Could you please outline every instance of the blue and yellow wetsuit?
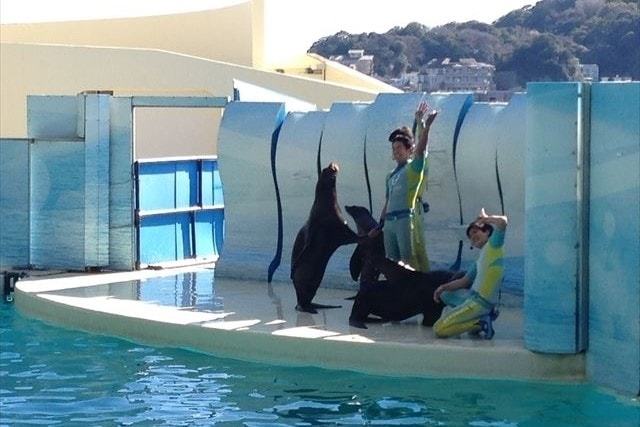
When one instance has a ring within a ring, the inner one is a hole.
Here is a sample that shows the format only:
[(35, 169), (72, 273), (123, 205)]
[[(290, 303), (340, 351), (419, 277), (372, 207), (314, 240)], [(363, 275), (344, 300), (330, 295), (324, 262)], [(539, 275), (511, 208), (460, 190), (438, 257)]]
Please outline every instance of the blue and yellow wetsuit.
[(489, 239), (482, 249), (476, 262), (465, 276), (472, 281), (471, 289), (462, 289), (450, 292), (446, 291), (441, 294), (440, 298), (449, 307), (454, 307), (453, 310), (447, 310), (433, 326), (436, 337), (448, 337), (458, 335), (467, 332), (477, 332), (480, 328), (479, 319), (489, 314), (497, 302), (499, 289), (503, 277), (504, 267), (504, 252), (503, 248), (505, 231), (495, 228)]
[(387, 206), (384, 227), (384, 244), (387, 257), (397, 261), (402, 261), (410, 265), (416, 270), (425, 272), (429, 271), (429, 262), (425, 247), (421, 197), (426, 187), (427, 165), (427, 152), (423, 157), (418, 157), (395, 169), (386, 177), (386, 192)]

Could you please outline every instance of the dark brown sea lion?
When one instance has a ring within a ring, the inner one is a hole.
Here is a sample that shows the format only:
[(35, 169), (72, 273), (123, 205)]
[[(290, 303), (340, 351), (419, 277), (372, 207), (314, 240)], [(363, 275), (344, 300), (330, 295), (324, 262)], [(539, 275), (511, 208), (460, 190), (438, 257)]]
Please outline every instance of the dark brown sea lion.
[[(350, 260), (350, 273), (353, 280), (361, 283), (371, 283), (378, 280), (380, 273), (379, 269), (374, 265), (373, 261), (376, 256), (385, 256), (384, 244), (382, 232), (373, 238), (360, 238)], [(354, 220), (357, 226), (357, 234), (360, 236), (367, 236), (370, 231), (379, 225), (372, 216), (368, 209), (361, 206), (345, 206), (345, 210)]]
[(337, 201), (336, 188), (336, 176), (339, 170), (337, 163), (332, 163), (320, 173), (315, 192), (315, 197), (308, 220), (298, 233), (293, 248), (291, 266), (291, 277), (296, 292), (297, 302), (296, 310), (305, 312), (316, 313), (318, 308), (337, 308), (340, 306), (329, 306), (311, 303), (322, 280), (329, 260), (338, 247), (356, 242), (357, 236), (348, 226), (342, 215)]
[[(462, 273), (445, 270), (437, 270), (424, 273), (412, 269), (385, 257), (382, 233), (373, 238), (361, 238), (350, 262), (351, 275), (354, 280), (360, 279), (360, 290), (356, 296), (349, 320), (350, 326), (366, 328), (365, 322), (385, 320), (386, 321), (400, 321), (423, 313), (423, 325), (431, 327), (440, 316), (444, 305), (433, 301), (433, 293), (438, 286), (451, 280)], [(352, 216), (358, 227), (358, 234), (365, 234), (379, 225), (366, 208), (355, 206), (346, 206), (346, 210)], [(383, 274), (387, 280), (378, 280), (379, 274)], [(371, 314), (379, 317), (380, 319), (369, 318)]]

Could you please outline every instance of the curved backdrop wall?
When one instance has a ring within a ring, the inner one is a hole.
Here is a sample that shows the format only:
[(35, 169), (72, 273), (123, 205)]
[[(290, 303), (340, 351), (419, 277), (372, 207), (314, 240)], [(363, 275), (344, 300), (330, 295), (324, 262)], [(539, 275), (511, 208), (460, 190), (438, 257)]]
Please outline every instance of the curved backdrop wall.
[[(483, 206), (490, 212), (505, 212), (512, 218), (508, 234), (508, 273), (505, 286), (517, 291), (522, 291), (523, 171), (525, 98), (517, 95), (511, 104), (473, 103), (471, 94), (408, 94), (380, 94), (373, 103), (334, 103), (328, 111), (291, 112), (288, 103), (236, 102), (229, 105), (223, 116), (218, 141), (221, 177), (225, 190), (226, 226), (225, 247), (219, 262), (218, 276), (283, 281), (289, 281), (291, 251), (297, 231), (304, 225), (313, 201), (318, 170), (335, 160), (340, 166), (337, 184), (337, 197), (345, 219), (355, 231), (356, 226), (344, 210), (344, 205), (361, 205), (373, 210), (374, 217), (378, 217), (384, 201), (384, 182), (386, 174), (394, 167), (388, 136), (394, 128), (405, 125), (411, 127), (415, 108), (423, 98), (441, 112), (430, 133), (428, 187), (423, 198), (431, 207), (424, 217), (427, 248), (432, 265), (437, 268), (466, 267), (475, 257), (465, 242), (464, 229)], [(348, 265), (354, 246), (339, 248), (329, 263), (323, 285), (330, 287), (355, 286), (348, 273)]]

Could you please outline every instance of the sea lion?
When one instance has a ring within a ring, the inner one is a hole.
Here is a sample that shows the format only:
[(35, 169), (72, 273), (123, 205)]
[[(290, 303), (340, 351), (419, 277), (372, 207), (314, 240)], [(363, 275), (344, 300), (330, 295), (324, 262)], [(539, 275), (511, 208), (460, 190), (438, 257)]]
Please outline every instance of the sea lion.
[[(383, 320), (400, 321), (422, 313), (423, 317), (422, 325), (432, 326), (440, 316), (444, 305), (433, 301), (433, 293), (438, 286), (460, 275), (460, 273), (446, 270), (438, 270), (427, 272), (420, 272), (385, 257), (382, 233), (374, 237), (360, 238), (350, 262), (351, 275), (354, 280), (360, 279), (360, 290), (356, 296), (349, 320), (350, 326), (366, 328), (365, 322), (381, 320), (368, 317), (372, 314), (379, 317)], [(346, 206), (345, 210), (352, 216), (358, 227), (358, 234), (366, 234), (378, 225), (367, 209), (359, 206)], [(377, 280), (380, 274), (384, 275), (387, 280)]]
[(423, 314), (422, 325), (427, 326), (432, 326), (440, 316), (444, 305), (433, 300), (433, 293), (438, 286), (452, 280), (461, 273), (445, 270), (433, 270), (425, 273), (414, 270), (404, 265), (383, 257), (374, 259), (374, 263), (387, 280), (368, 283), (361, 283), (359, 292), (356, 296), (349, 319), (349, 325), (366, 329), (365, 322), (380, 320), (369, 318), (370, 313), (385, 321), (399, 321), (407, 319), (418, 314)]
[(315, 190), (315, 198), (307, 221), (297, 234), (293, 248), (291, 266), (291, 277), (296, 293), (297, 301), (296, 310), (304, 312), (317, 313), (316, 308), (337, 308), (340, 306), (329, 306), (311, 303), (322, 280), (329, 260), (338, 247), (357, 242), (357, 236), (348, 226), (342, 215), (337, 201), (336, 186), (336, 177), (339, 170), (337, 163), (332, 163), (321, 171)]
[(374, 219), (369, 210), (361, 206), (345, 206), (345, 210), (354, 220), (357, 226), (357, 234), (364, 237), (359, 239), (358, 243), (350, 259), (350, 273), (353, 280), (361, 283), (371, 283), (378, 280), (380, 273), (379, 269), (374, 265), (373, 260), (376, 256), (385, 256), (384, 244), (382, 232), (373, 238), (366, 237), (371, 230), (378, 227), (378, 222)]

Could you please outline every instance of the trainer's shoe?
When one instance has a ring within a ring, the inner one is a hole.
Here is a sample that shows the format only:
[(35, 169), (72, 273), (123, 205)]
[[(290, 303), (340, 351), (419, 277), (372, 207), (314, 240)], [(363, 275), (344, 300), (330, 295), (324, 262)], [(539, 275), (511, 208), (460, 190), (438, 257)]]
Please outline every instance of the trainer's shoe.
[(479, 322), (481, 328), (480, 331), (484, 336), (484, 338), (488, 340), (492, 339), (495, 334), (495, 331), (492, 325), (493, 321), (493, 319), (491, 315), (482, 318)]

